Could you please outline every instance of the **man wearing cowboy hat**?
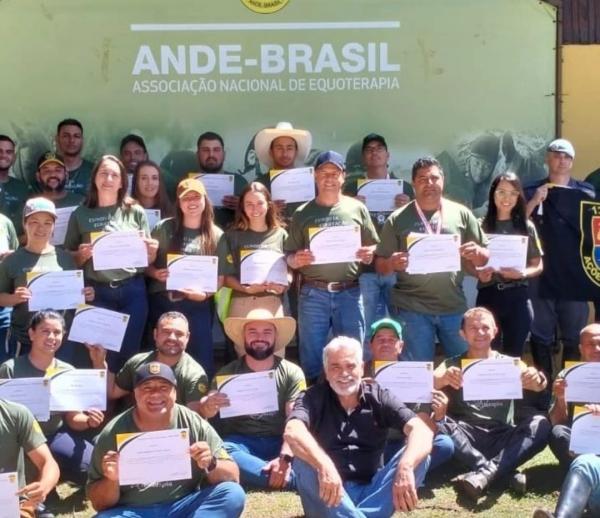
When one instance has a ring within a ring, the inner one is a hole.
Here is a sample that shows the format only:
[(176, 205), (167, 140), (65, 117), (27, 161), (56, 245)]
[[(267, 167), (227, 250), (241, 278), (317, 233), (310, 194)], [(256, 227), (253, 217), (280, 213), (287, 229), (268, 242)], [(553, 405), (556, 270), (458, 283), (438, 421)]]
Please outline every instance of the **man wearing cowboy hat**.
[[(273, 128), (266, 128), (258, 132), (255, 138), (255, 152), (260, 162), (268, 167), (268, 171), (257, 180), (270, 189), (270, 172), (276, 170), (283, 170), (290, 169), (304, 164), (311, 149), (312, 137), (309, 131), (295, 128), (288, 122), (280, 122)], [(285, 214), (286, 218), (290, 218), (293, 213), (301, 203), (294, 203), (286, 204), (284, 200), (273, 200), (280, 212)]]
[(277, 300), (272, 303), (251, 309), (242, 317), (230, 317), (225, 320), (224, 327), (226, 334), (233, 342), (240, 358), (221, 368), (213, 382), (213, 390), (202, 401), (207, 417), (215, 416), (220, 408), (230, 405), (226, 392), (216, 392), (216, 382), (220, 377), (258, 372), (272, 371), (275, 375), (279, 408), (277, 412), (217, 419), (215, 424), (225, 442), (225, 448), (239, 466), (242, 483), (257, 487), (279, 489), (296, 487), (291, 467), (291, 451), (282, 438), (286, 418), (291, 411), (296, 397), (305, 387), (304, 375), (298, 366), (282, 358), (286, 346), (294, 336), (296, 326), (293, 318), (284, 316), (281, 305)]

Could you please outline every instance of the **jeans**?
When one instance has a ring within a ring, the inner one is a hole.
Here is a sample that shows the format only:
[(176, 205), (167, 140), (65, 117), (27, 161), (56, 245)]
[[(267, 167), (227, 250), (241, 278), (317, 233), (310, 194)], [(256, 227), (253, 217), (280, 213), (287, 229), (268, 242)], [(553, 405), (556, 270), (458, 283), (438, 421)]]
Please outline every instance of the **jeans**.
[(173, 502), (141, 506), (117, 507), (97, 513), (96, 518), (223, 518), (235, 518), (240, 516), (243, 510), (245, 502), (245, 492), (238, 483), (228, 481), (196, 491), (180, 499)]
[[(360, 290), (362, 295), (364, 307), (366, 335), (365, 339), (367, 343), (365, 345), (369, 342), (369, 333), (371, 325), (376, 321), (387, 316), (390, 303), (390, 291), (396, 281), (396, 276), (394, 273), (387, 275), (382, 275), (372, 272), (367, 272), (360, 275), (359, 280)], [(365, 351), (369, 351), (369, 347), (365, 347)]]
[[(279, 456), (282, 444), (282, 436), (274, 436), (262, 437), (247, 435), (235, 434), (237, 435), (228, 435), (223, 438), (224, 442), (224, 447), (238, 465), (240, 470), (240, 482), (244, 485), (248, 485), (260, 488), (269, 488), (269, 473), (263, 470), (268, 463)], [(290, 479), (286, 485), (286, 489), (295, 490), (295, 480), (293, 470)]]
[[(392, 491), (397, 465), (405, 449), (402, 449), (381, 469), (374, 475), (370, 482), (365, 484), (352, 481), (343, 482), (344, 491), (341, 503), (335, 507), (327, 507), (319, 496), (319, 484), (317, 472), (312, 466), (298, 458), (294, 458), (293, 467), (296, 474), (297, 486), (306, 517), (311, 518), (389, 518), (394, 512), (393, 495)], [(428, 457), (416, 467), (414, 471), (416, 488), (421, 486), (429, 465)]]
[(214, 374), (213, 341), (212, 333), (214, 309), (214, 302), (213, 298), (200, 302), (190, 300), (186, 298), (174, 301), (170, 300), (166, 291), (150, 295), (150, 311), (149, 322), (153, 329), (161, 314), (170, 311), (178, 311), (185, 315), (189, 324), (190, 336), (186, 352), (202, 365), (210, 380)]
[(549, 447), (559, 462), (560, 466), (564, 469), (568, 469), (574, 458), (569, 453), (569, 448), (571, 433), (571, 428), (566, 425), (558, 424), (553, 426), (549, 439)]
[(337, 292), (328, 292), (327, 290), (305, 285), (301, 289), (299, 299), (299, 318), (298, 322), (300, 363), (308, 380), (316, 380), (322, 372), (322, 352), (327, 342), (330, 332), (334, 337), (341, 335), (348, 336), (356, 339), (362, 344), (364, 339), (365, 329), (363, 303), (359, 287), (352, 288)]
[(442, 344), (446, 357), (453, 357), (461, 354), (467, 350), (467, 344), (459, 333), (462, 317), (462, 313), (443, 315), (431, 315), (403, 310), (392, 306), (392, 317), (401, 323), (403, 330), (404, 346), (401, 356), (401, 360), (416, 361), (434, 361), (436, 336)]
[(92, 283), (96, 294), (92, 305), (128, 314), (130, 317), (123, 340), (120, 352), (108, 351), (107, 360), (109, 370), (114, 373), (118, 372), (129, 358), (139, 352), (148, 315), (148, 304), (145, 281), (142, 275), (138, 275), (113, 288), (107, 283)]
[(84, 486), (87, 478), (87, 473), (91, 460), (94, 445), (92, 441), (92, 434), (72, 430), (64, 425), (53, 435), (48, 437), (48, 446), (52, 454), (60, 468), (62, 480), (68, 480), (80, 485)]
[[(434, 436), (430, 458), (429, 471), (433, 470), (451, 459), (454, 453), (454, 445), (451, 438), (447, 435), (438, 433)], [(384, 450), (384, 461), (388, 462), (399, 450), (405, 446), (405, 440), (397, 440), (389, 441), (389, 439)]]
[(595, 517), (600, 516), (600, 457), (594, 454), (583, 454), (574, 459), (569, 469), (569, 472), (576, 471), (586, 479), (592, 487), (592, 491), (588, 503), (589, 516)]

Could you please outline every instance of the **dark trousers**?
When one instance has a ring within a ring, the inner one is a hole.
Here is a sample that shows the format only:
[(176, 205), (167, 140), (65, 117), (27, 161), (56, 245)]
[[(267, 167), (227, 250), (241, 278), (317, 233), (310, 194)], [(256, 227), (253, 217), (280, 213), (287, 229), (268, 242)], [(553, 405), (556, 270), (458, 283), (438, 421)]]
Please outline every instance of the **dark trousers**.
[(571, 433), (571, 428), (566, 425), (559, 424), (554, 426), (553, 425), (549, 439), (549, 445), (551, 450), (559, 462), (561, 467), (566, 470), (568, 469), (574, 458), (569, 454), (569, 448)]

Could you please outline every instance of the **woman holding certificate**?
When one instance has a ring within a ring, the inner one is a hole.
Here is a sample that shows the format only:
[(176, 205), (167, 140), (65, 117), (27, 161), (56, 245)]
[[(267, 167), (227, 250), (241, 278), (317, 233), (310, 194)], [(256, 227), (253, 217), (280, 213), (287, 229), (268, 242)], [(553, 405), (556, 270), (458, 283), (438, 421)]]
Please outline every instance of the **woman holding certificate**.
[(150, 239), (147, 218), (143, 208), (127, 195), (127, 176), (125, 168), (119, 159), (111, 155), (104, 155), (93, 169), (90, 190), (84, 202), (70, 215), (64, 247), (71, 251), (77, 264), (83, 268), (86, 281), (95, 288), (95, 300), (94, 305), (126, 314), (130, 316), (120, 353), (109, 351), (108, 364), (111, 372), (118, 372), (127, 359), (139, 351), (148, 314), (147, 292), (143, 273), (146, 266), (154, 261), (157, 248), (156, 240)]
[(190, 178), (180, 182), (177, 187), (176, 213), (174, 217), (162, 220), (153, 230), (152, 235), (158, 242), (158, 251), (156, 261), (148, 269), (150, 301), (150, 314), (149, 323), (153, 328), (160, 315), (169, 311), (179, 311), (187, 317), (190, 325), (190, 336), (187, 351), (195, 360), (199, 362), (210, 377), (214, 373), (212, 328), (214, 308), (213, 296), (223, 281), (218, 275), (218, 261), (216, 257), (217, 244), (222, 234), (222, 230), (215, 226), (213, 209), (203, 184), (200, 180)]
[[(520, 357), (531, 326), (533, 311), (528, 292), (528, 278), (540, 275), (543, 268), (541, 248), (534, 225), (526, 217), (526, 203), (519, 178), (513, 173), (507, 172), (496, 177), (490, 187), (488, 206), (488, 211), (480, 224), (490, 239), (490, 259), (487, 266), (477, 271), (479, 281), (476, 305), (486, 307), (494, 314), (499, 331), (493, 346), (511, 356)], [(511, 241), (504, 236), (520, 236), (525, 239)]]
[[(131, 196), (145, 209), (147, 214), (157, 211), (158, 219), (163, 219), (172, 216), (172, 206), (167, 194), (164, 178), (159, 166), (154, 161), (146, 160), (138, 164), (133, 172)], [(154, 226), (149, 219), (150, 227)]]
[(236, 316), (245, 312), (240, 306), (254, 303), (257, 298), (274, 296), (280, 299), (288, 286), (288, 273), (283, 252), (283, 244), (287, 236), (267, 188), (262, 183), (254, 182), (245, 188), (241, 194), (233, 225), (225, 233), (219, 244), (219, 255), (221, 272), (225, 275), (224, 284), (234, 291), (229, 316)]

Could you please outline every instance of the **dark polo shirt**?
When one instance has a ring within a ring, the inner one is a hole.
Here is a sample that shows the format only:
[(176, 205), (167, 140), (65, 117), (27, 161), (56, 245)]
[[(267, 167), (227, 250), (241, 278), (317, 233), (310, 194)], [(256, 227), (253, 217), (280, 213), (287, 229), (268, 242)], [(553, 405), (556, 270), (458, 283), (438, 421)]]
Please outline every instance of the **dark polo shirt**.
[(403, 430), (405, 424), (416, 415), (388, 391), (382, 388), (376, 383), (367, 383), (363, 381), (360, 388), (359, 405), (348, 414), (339, 402), (338, 397), (326, 382), (318, 383), (300, 394), (297, 399), (293, 410), (288, 419), (298, 419), (304, 423), (322, 448), (331, 458), (344, 481), (350, 480), (365, 483), (369, 482), (377, 471), (383, 466), (382, 455), (389, 428)]

